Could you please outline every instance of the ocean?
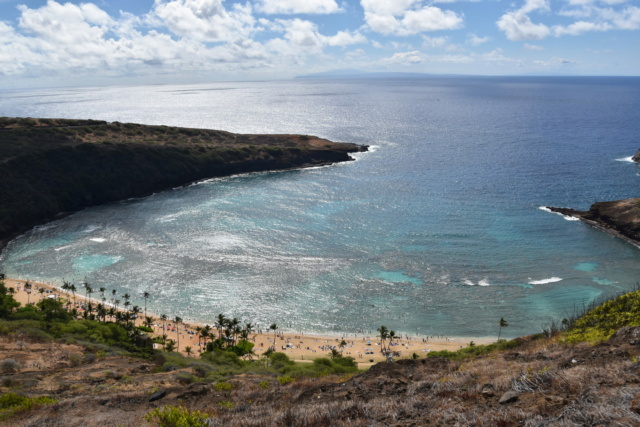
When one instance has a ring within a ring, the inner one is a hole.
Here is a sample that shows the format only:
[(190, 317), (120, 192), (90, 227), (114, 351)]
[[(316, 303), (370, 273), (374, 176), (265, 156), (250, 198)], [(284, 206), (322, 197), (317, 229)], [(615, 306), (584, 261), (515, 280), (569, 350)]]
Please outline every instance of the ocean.
[(0, 116), (74, 118), (217, 129), (241, 133), (290, 133), (315, 135), (332, 140), (371, 145), (370, 152), (355, 154), (356, 161), (331, 166), (274, 173), (258, 173), (204, 181), (141, 198), (90, 208), (37, 228), (13, 240), (0, 257), (0, 267), (8, 276), (59, 283), (68, 280), (132, 295), (132, 304), (143, 305), (142, 292), (149, 291), (148, 310), (210, 324), (219, 312), (264, 326), (275, 323), (285, 330), (328, 334), (374, 332), (381, 324), (401, 333), (466, 337), (496, 337), (501, 316), (510, 324), (501, 334), (507, 338), (536, 332), (600, 299), (633, 289), (640, 278), (640, 249), (582, 224), (540, 209), (548, 205), (588, 209), (591, 203), (639, 196), (640, 168), (629, 160), (640, 146), (640, 78), (590, 77), (400, 77), (395, 78), (308, 79), (268, 82), (224, 82), (207, 84), (17, 90), (0, 91)]

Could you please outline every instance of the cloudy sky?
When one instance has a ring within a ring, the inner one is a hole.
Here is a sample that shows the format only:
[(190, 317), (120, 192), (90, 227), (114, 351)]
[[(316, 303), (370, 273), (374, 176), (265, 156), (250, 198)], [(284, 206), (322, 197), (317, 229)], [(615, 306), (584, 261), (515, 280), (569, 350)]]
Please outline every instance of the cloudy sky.
[(94, 0), (89, 2), (44, 0), (0, 0), (0, 87), (49, 84), (106, 84), (110, 82), (175, 82), (288, 78), (298, 75), (340, 69), (438, 73), (504, 75), (540, 74), (603, 75), (640, 75), (640, 0), (215, 0)]

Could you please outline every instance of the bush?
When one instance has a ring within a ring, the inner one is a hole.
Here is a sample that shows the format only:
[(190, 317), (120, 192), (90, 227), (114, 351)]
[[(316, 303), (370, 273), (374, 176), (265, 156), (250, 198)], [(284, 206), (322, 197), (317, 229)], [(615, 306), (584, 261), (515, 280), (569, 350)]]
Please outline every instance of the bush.
[(573, 322), (571, 327), (565, 336), (565, 340), (570, 343), (585, 341), (592, 342), (597, 342), (605, 340), (609, 338), (619, 329), (626, 326), (640, 326), (640, 290), (636, 290), (619, 296), (603, 303), (588, 311)]
[(19, 366), (18, 362), (14, 359), (7, 359), (1, 362), (0, 363), (0, 371), (3, 373), (14, 373), (19, 371)]
[(230, 391), (234, 389), (235, 388), (234, 385), (228, 382), (219, 382), (214, 385), (215, 390), (220, 392), (221, 391)]
[(506, 350), (515, 348), (521, 345), (520, 341), (514, 340), (509, 341), (502, 339), (494, 343), (487, 345), (470, 345), (467, 347), (453, 352), (446, 350), (431, 352), (427, 354), (427, 357), (443, 357), (453, 361), (458, 361), (487, 354), (496, 351)]
[(204, 427), (208, 426), (209, 415), (198, 411), (192, 411), (182, 406), (164, 406), (161, 408), (157, 408), (145, 415), (145, 420), (149, 422), (157, 422), (160, 427)]
[(27, 411), (35, 407), (54, 404), (58, 401), (48, 397), (34, 397), (32, 398), (16, 394), (17, 393), (6, 393), (0, 396), (0, 421), (4, 421), (16, 414), (20, 412)]
[(279, 376), (278, 375), (277, 380), (281, 385), (284, 385), (295, 381), (295, 378), (288, 376)]

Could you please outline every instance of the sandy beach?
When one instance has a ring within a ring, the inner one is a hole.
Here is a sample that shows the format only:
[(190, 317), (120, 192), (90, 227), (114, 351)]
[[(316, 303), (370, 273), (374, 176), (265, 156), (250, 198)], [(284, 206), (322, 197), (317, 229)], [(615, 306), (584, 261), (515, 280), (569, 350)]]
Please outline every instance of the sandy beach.
[[(353, 357), (361, 369), (385, 360), (385, 356), (381, 353), (380, 339), (374, 335), (367, 335), (350, 333), (331, 335), (312, 335), (283, 331), (276, 331), (276, 350), (287, 354), (292, 360), (304, 362), (323, 357), (328, 357), (332, 349), (336, 349), (344, 356)], [(414, 353), (423, 358), (429, 351), (448, 350), (453, 351), (466, 346), (472, 340), (477, 344), (486, 344), (492, 342), (492, 338), (458, 338), (439, 336), (420, 337), (403, 335), (395, 338), (391, 347), (392, 351), (399, 352), (401, 358), (410, 358)], [(31, 293), (24, 289), (25, 280), (6, 278), (5, 287), (15, 289), (14, 298), (23, 305), (36, 303), (45, 298), (68, 298), (66, 292), (50, 284), (31, 282)], [(196, 357), (204, 349), (197, 338), (196, 327), (205, 325), (193, 323), (176, 325), (168, 319), (165, 323), (165, 332), (168, 338), (179, 342), (181, 352), (186, 355), (184, 351), (187, 346), (192, 348), (192, 357)], [(273, 331), (264, 331), (251, 334), (250, 339), (255, 344), (254, 351), (260, 357), (267, 349), (273, 345), (274, 335)], [(160, 337), (163, 333), (163, 324), (159, 317), (147, 311), (147, 315), (154, 319), (154, 333)], [(80, 286), (76, 285), (76, 304), (81, 311), (86, 299)], [(341, 349), (338, 345), (344, 340), (348, 344)], [(92, 297), (93, 304), (101, 302)], [(215, 322), (213, 318), (210, 324), (212, 328)], [(139, 318), (137, 325), (142, 324)]]

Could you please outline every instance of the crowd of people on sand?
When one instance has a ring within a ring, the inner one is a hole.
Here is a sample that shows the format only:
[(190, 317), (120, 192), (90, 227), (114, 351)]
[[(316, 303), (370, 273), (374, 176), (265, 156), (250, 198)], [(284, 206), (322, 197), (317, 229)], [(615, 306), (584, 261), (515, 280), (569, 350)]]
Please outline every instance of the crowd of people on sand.
[[(361, 330), (356, 333), (341, 334), (337, 337), (325, 337), (306, 334), (304, 332), (290, 333), (280, 331), (275, 334), (269, 329), (263, 329), (258, 327), (249, 338), (255, 345), (254, 350), (257, 356), (271, 348), (286, 353), (294, 360), (311, 360), (318, 357), (325, 357), (335, 350), (343, 356), (350, 356), (361, 360), (365, 364), (387, 359), (382, 350), (382, 344), (372, 331)], [(403, 334), (395, 337), (393, 341), (384, 343), (392, 352), (399, 354), (401, 350), (407, 358), (414, 352), (423, 355), (430, 351), (444, 349), (450, 350), (460, 348), (450, 338), (442, 335), (414, 336)], [(194, 353), (206, 351), (197, 331), (196, 324), (186, 323), (177, 324), (172, 320), (162, 321), (159, 316), (151, 315), (153, 321), (152, 326), (155, 335), (167, 334), (167, 338), (180, 342), (179, 350), (183, 352), (188, 345)], [(69, 298), (66, 292), (49, 283), (31, 283), (9, 279), (17, 297), (29, 304), (35, 304), (44, 298)], [(67, 301), (81, 313), (86, 309), (87, 297), (76, 295), (75, 302)], [(111, 306), (109, 302), (103, 301), (104, 304)], [(94, 303), (100, 302), (94, 299)]]

